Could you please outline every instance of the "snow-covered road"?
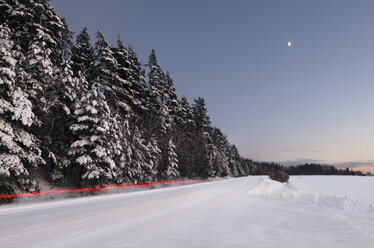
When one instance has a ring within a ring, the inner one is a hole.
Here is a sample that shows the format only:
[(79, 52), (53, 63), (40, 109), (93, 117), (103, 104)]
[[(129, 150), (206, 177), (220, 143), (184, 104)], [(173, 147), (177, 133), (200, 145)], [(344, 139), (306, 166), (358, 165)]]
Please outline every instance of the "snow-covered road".
[[(297, 186), (303, 179), (292, 180), (290, 185), (281, 184), (262, 177), (246, 177), (191, 185), (119, 194), (105, 195), (21, 205), (0, 206), (0, 247), (138, 247), (302, 247), (356, 247), (365, 248), (374, 246), (374, 212), (370, 203), (349, 197), (326, 195), (322, 192), (299, 192)], [(307, 180), (317, 184), (322, 177), (315, 177), (315, 180)]]

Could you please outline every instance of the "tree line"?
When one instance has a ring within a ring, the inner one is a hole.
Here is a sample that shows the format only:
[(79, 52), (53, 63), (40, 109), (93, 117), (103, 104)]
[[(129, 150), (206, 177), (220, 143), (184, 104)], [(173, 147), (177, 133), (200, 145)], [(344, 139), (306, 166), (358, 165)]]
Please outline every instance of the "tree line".
[(289, 175), (345, 175), (362, 176), (371, 175), (371, 173), (365, 173), (361, 171), (357, 170), (351, 170), (348, 168), (336, 168), (335, 166), (322, 164), (312, 163), (307, 163), (298, 165), (286, 166), (279, 164), (275, 163), (261, 162), (252, 162), (253, 166), (257, 169), (256, 170), (255, 174), (260, 175), (268, 175), (274, 180), (283, 182), (287, 182), (289, 178)]
[(96, 41), (93, 45), (86, 28), (81, 31), (73, 43), (73, 33), (47, 0), (0, 0), (0, 193), (9, 193), (40, 190), (38, 182), (42, 179), (56, 185), (80, 186), (179, 178), (203, 178), (219, 176), (241, 176), (254, 174), (256, 169), (251, 160), (242, 158), (235, 146), (229, 143), (225, 133), (211, 124), (204, 98), (197, 98), (190, 104), (184, 96), (178, 98), (170, 72), (162, 70), (153, 49), (146, 65), (142, 64), (134, 51), (119, 38), (113, 47), (99, 29), (96, 33)]

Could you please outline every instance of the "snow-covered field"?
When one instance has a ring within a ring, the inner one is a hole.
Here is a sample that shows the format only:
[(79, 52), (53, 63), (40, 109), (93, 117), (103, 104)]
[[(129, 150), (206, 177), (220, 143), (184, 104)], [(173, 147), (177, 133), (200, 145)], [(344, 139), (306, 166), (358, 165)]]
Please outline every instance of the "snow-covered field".
[(249, 177), (137, 192), (52, 201), (41, 203), (0, 206), (0, 247), (169, 247), (325, 247), (348, 247), (371, 248), (374, 244), (374, 200), (374, 177), (326, 176), (292, 176), (289, 185), (272, 181), (265, 177)]

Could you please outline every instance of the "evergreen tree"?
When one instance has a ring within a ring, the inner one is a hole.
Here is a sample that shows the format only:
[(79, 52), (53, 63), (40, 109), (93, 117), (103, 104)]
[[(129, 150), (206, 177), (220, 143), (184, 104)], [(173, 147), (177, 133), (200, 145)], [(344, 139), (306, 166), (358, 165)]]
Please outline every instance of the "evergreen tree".
[(54, 95), (49, 108), (49, 125), (52, 127), (48, 135), (52, 140), (51, 145), (46, 148), (48, 151), (48, 163), (50, 170), (50, 178), (55, 183), (66, 183), (64, 174), (69, 178), (69, 173), (68, 169), (70, 164), (69, 156), (66, 156), (70, 148), (70, 145), (73, 141), (73, 136), (70, 127), (74, 122), (74, 104), (79, 98), (83, 92), (87, 92), (89, 87), (85, 77), (80, 72), (77, 77), (73, 76), (73, 72), (71, 68), (71, 60), (65, 60), (65, 63), (59, 67), (56, 73), (56, 80), (53, 91)]
[(0, 192), (5, 193), (10, 193), (19, 190), (35, 190), (36, 183), (30, 175), (30, 170), (46, 163), (41, 157), (41, 152), (37, 145), (38, 141), (33, 135), (28, 132), (28, 128), (35, 122), (35, 116), (32, 110), (32, 104), (28, 99), (27, 94), (17, 85), (16, 81), (22, 67), (16, 62), (22, 59), (18, 57), (13, 49), (13, 43), (10, 39), (10, 29), (6, 26), (0, 25), (0, 120)]
[(198, 99), (194, 100), (194, 103), (192, 107), (192, 111), (194, 116), (195, 125), (194, 135), (195, 143), (194, 145), (195, 149), (192, 155), (194, 158), (194, 167), (193, 175), (205, 177), (214, 176), (216, 172), (213, 167), (213, 146), (210, 134), (211, 126), (210, 118), (208, 116), (204, 98), (199, 97)]
[(115, 79), (110, 86), (114, 101), (118, 111), (122, 116), (126, 116), (126, 118), (129, 118), (129, 115), (132, 114), (133, 110), (132, 108), (138, 104), (136, 99), (135, 99), (132, 87), (134, 82), (129, 81), (130, 62), (128, 59), (128, 51), (125, 47), (123, 42), (118, 37), (117, 44), (117, 48), (112, 48), (113, 52), (113, 56), (116, 61), (115, 71), (116, 75)]
[[(148, 93), (150, 118), (149, 121), (151, 126), (150, 131), (158, 141), (158, 145), (161, 151), (161, 160), (158, 169), (159, 177), (164, 178), (169, 175), (173, 177), (177, 176), (171, 170), (171, 161), (175, 161), (172, 163), (177, 163), (175, 148), (172, 148), (173, 152), (170, 152), (170, 147), (174, 147), (174, 144), (170, 144), (170, 142), (173, 138), (175, 127), (175, 122), (174, 118), (176, 115), (179, 105), (172, 79), (171, 79), (169, 74), (165, 75), (158, 63), (154, 50), (152, 50), (149, 60), (149, 68), (150, 70), (148, 74), (149, 81), (148, 88)], [(173, 167), (178, 168), (177, 164)]]
[(228, 160), (229, 158), (229, 166), (231, 171), (231, 175), (236, 177), (241, 175), (241, 169), (239, 165), (240, 157), (236, 147), (233, 145), (229, 147)]
[(30, 43), (36, 40), (42, 41), (44, 43), (43, 48), (49, 50), (49, 58), (53, 63), (58, 64), (62, 62), (65, 54), (64, 48), (68, 39), (66, 36), (69, 32), (66, 24), (59, 15), (55, 12), (54, 8), (50, 5), (48, 0), (0, 0), (0, 8), (2, 15), (0, 19), (1, 23), (6, 23), (12, 31), (12, 39), (24, 54), (29, 51)]
[(27, 73), (27, 77), (24, 83), (32, 100), (35, 105), (36, 110), (40, 114), (47, 111), (48, 103), (46, 97), (47, 97), (48, 87), (52, 84), (54, 75), (55, 68), (50, 58), (51, 54), (51, 50), (49, 49), (44, 41), (43, 34), (44, 34), (40, 29), (40, 35), (34, 38), (26, 54), (26, 57), (24, 63), (24, 68)]
[(77, 76), (80, 72), (88, 78), (90, 78), (90, 67), (94, 60), (94, 51), (92, 45), (91, 47), (90, 38), (86, 27), (84, 27), (81, 32), (77, 37), (76, 39), (76, 43), (72, 46), (71, 53), (71, 59), (73, 63), (72, 65), (72, 69), (75, 75)]
[(214, 128), (213, 127), (211, 137), (212, 135), (212, 141), (214, 145), (213, 160), (213, 166), (215, 169), (218, 176), (226, 176), (231, 175), (230, 167), (229, 162), (230, 147), (231, 147), (228, 141), (226, 136), (223, 134), (219, 128)]
[(74, 173), (80, 177), (82, 184), (102, 184), (116, 180), (117, 175), (116, 170), (116, 165), (114, 161), (114, 157), (117, 152), (116, 144), (113, 144), (113, 140), (117, 140), (115, 126), (113, 123), (114, 120), (110, 117), (110, 111), (100, 85), (95, 83), (90, 90), (76, 101), (74, 113), (76, 121), (71, 127), (72, 132), (76, 138), (72, 144), (69, 152), (74, 168)]
[(93, 70), (92, 75), (92, 80), (100, 84), (102, 88), (101, 89), (106, 97), (108, 103), (111, 108), (115, 106), (113, 94), (112, 89), (112, 85), (116, 78), (116, 74), (115, 73), (117, 65), (117, 62), (113, 56), (112, 49), (105, 37), (103, 33), (99, 29), (96, 33), (97, 41), (94, 48), (95, 54), (95, 59), (92, 65)]
[(165, 170), (161, 171), (161, 178), (168, 179), (176, 179), (180, 174), (178, 170), (178, 162), (177, 155), (175, 152), (176, 148), (171, 139), (169, 141), (167, 155), (167, 160), (165, 166)]
[(128, 49), (128, 60), (130, 65), (130, 69), (128, 72), (128, 81), (132, 83), (132, 87), (131, 87), (133, 95), (134, 95), (134, 102), (138, 110), (139, 111), (144, 109), (145, 88), (144, 85), (146, 80), (145, 77), (145, 71), (146, 70), (142, 69), (142, 65), (138, 58), (136, 54), (132, 49), (130, 46)]
[(165, 75), (157, 61), (156, 55), (154, 50), (152, 50), (148, 63), (149, 68), (148, 79), (148, 83), (146, 91), (146, 105), (147, 111), (145, 116), (144, 116), (147, 120), (148, 127), (147, 128), (148, 135), (156, 134), (156, 136), (162, 133), (166, 133), (167, 129), (170, 124), (171, 120), (169, 115), (169, 111), (163, 100), (164, 95), (163, 95), (165, 83)]
[(160, 154), (161, 152), (157, 145), (156, 141), (152, 138), (148, 141), (144, 139), (142, 134), (140, 130), (135, 126), (133, 130), (131, 135), (130, 142), (132, 150), (132, 161), (130, 169), (130, 176), (133, 181), (147, 181), (155, 179), (157, 175), (157, 167), (159, 163)]
[(36, 21), (36, 15), (34, 6), (35, 2), (33, 1), (6, 0), (5, 0), (0, 0), (0, 13), (2, 13), (0, 16), (0, 23), (6, 24), (12, 32), (12, 37), (11, 38), (15, 46), (19, 46), (20, 50), (23, 52), (27, 51), (29, 45), (35, 34), (35, 29), (30, 27), (36, 26), (35, 24), (40, 22)]
[(194, 136), (195, 126), (194, 117), (192, 113), (191, 109), (186, 97), (184, 95), (180, 101), (178, 111), (175, 116), (176, 124), (176, 128), (174, 133), (174, 137), (179, 164), (179, 169), (181, 176), (190, 177), (193, 170), (193, 157), (192, 155), (195, 149), (194, 144)]
[[(175, 125), (177, 116), (177, 114), (180, 110), (181, 106), (180, 107), (180, 102), (178, 101), (178, 97), (175, 89), (173, 80), (171, 77), (169, 72), (167, 71), (166, 75), (165, 76), (165, 84), (164, 91), (163, 95), (164, 103), (167, 107), (169, 111), (169, 115), (173, 118), (171, 125), (174, 125)], [(174, 128), (173, 126), (171, 127)]]

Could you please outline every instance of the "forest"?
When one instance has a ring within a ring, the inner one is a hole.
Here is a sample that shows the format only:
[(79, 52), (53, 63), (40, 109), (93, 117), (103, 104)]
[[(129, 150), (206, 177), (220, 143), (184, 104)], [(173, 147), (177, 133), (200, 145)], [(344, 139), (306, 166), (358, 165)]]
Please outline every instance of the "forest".
[(153, 49), (146, 64), (141, 63), (135, 52), (119, 38), (114, 46), (109, 43), (102, 32), (97, 30), (94, 45), (85, 27), (73, 41), (74, 33), (69, 29), (67, 23), (46, 0), (0, 0), (0, 7), (0, 132), (0, 193), (29, 192), (39, 191), (39, 180), (45, 180), (53, 185), (81, 186), (180, 178), (200, 178), (249, 175), (256, 173), (252, 161), (241, 157), (236, 147), (230, 143), (223, 132), (211, 124), (204, 98), (194, 99), (191, 104), (184, 96), (177, 97), (171, 73), (162, 69), (157, 60), (156, 54)]

